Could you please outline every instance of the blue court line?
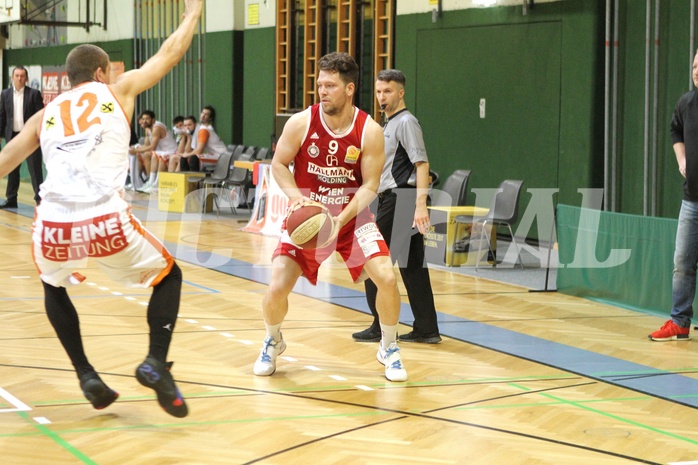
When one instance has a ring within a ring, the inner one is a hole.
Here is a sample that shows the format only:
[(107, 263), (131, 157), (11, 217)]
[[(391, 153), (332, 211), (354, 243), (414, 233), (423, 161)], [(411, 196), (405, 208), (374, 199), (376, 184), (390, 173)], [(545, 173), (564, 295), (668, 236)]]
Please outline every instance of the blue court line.
[[(468, 343), (607, 383), (688, 406), (698, 408), (698, 379), (665, 371), (601, 354), (463, 318), (437, 312), (440, 334)], [(259, 266), (235, 259), (211, 254), (207, 262), (201, 263), (201, 253), (190, 247), (182, 244), (168, 243), (168, 248), (179, 260), (200, 265), (230, 275), (268, 285), (271, 266)], [(312, 286), (306, 279), (300, 279), (292, 292), (361, 312), (370, 314), (363, 292), (320, 281), (317, 286)], [(401, 303), (400, 322), (409, 325), (414, 321), (409, 304)]]

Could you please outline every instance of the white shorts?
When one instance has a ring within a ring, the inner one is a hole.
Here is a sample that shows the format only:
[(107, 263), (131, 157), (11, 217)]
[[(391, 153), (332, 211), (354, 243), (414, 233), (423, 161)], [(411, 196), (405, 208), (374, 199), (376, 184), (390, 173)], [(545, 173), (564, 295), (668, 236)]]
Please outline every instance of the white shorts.
[(116, 195), (106, 202), (98, 205), (72, 208), (62, 204), (43, 201), (37, 206), (32, 235), (34, 261), (43, 281), (56, 287), (78, 284), (85, 279), (77, 270), (87, 268), (88, 259), (94, 259), (110, 278), (131, 287), (144, 288), (156, 285), (168, 274), (174, 262), (172, 257), (161, 242), (142, 226), (138, 219), (132, 216), (128, 203)]
[(154, 150), (153, 154), (159, 159), (164, 162), (166, 162), (177, 152), (155, 152)]

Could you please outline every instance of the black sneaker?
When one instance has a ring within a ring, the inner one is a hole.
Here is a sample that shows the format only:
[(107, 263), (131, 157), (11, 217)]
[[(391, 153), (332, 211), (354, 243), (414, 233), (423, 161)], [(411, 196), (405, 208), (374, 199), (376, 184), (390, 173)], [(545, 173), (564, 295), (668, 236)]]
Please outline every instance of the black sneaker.
[(80, 376), (80, 386), (83, 393), (86, 398), (92, 405), (95, 409), (100, 410), (105, 408), (114, 402), (119, 396), (119, 394), (111, 389), (104, 383), (96, 372), (89, 372)]
[(372, 325), (372, 326), (362, 331), (351, 334), (353, 339), (358, 342), (379, 342), (381, 339), (381, 332), (380, 327), (377, 328)]
[(183, 397), (177, 387), (170, 372), (172, 362), (163, 363), (151, 357), (147, 357), (136, 369), (136, 377), (140, 384), (156, 391), (158, 401), (161, 407), (169, 414), (179, 418), (185, 417), (188, 413), (188, 409)]
[(398, 340), (402, 342), (410, 342), (430, 344), (436, 344), (440, 343), (442, 339), (438, 333), (432, 333), (424, 335), (417, 334), (413, 331), (399, 336)]

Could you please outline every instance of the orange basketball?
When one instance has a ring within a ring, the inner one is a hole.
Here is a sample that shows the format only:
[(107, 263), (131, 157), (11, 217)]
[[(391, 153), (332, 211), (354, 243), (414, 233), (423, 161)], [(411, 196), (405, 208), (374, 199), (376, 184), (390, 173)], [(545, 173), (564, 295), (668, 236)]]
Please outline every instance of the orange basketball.
[(290, 212), (286, 220), (286, 228), (292, 242), (296, 245), (305, 249), (313, 249), (327, 241), (332, 234), (333, 226), (332, 216), (327, 208), (323, 205), (319, 203), (314, 202), (304, 204), (296, 208)]

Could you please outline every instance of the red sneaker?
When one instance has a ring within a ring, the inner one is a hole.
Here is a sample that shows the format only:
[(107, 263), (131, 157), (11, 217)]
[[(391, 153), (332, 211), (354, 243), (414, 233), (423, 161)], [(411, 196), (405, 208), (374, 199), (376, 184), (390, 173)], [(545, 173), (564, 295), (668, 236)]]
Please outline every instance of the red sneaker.
[(651, 340), (660, 342), (676, 340), (679, 341), (686, 341), (690, 339), (690, 327), (684, 328), (677, 325), (670, 319), (658, 330), (652, 333), (648, 336)]

